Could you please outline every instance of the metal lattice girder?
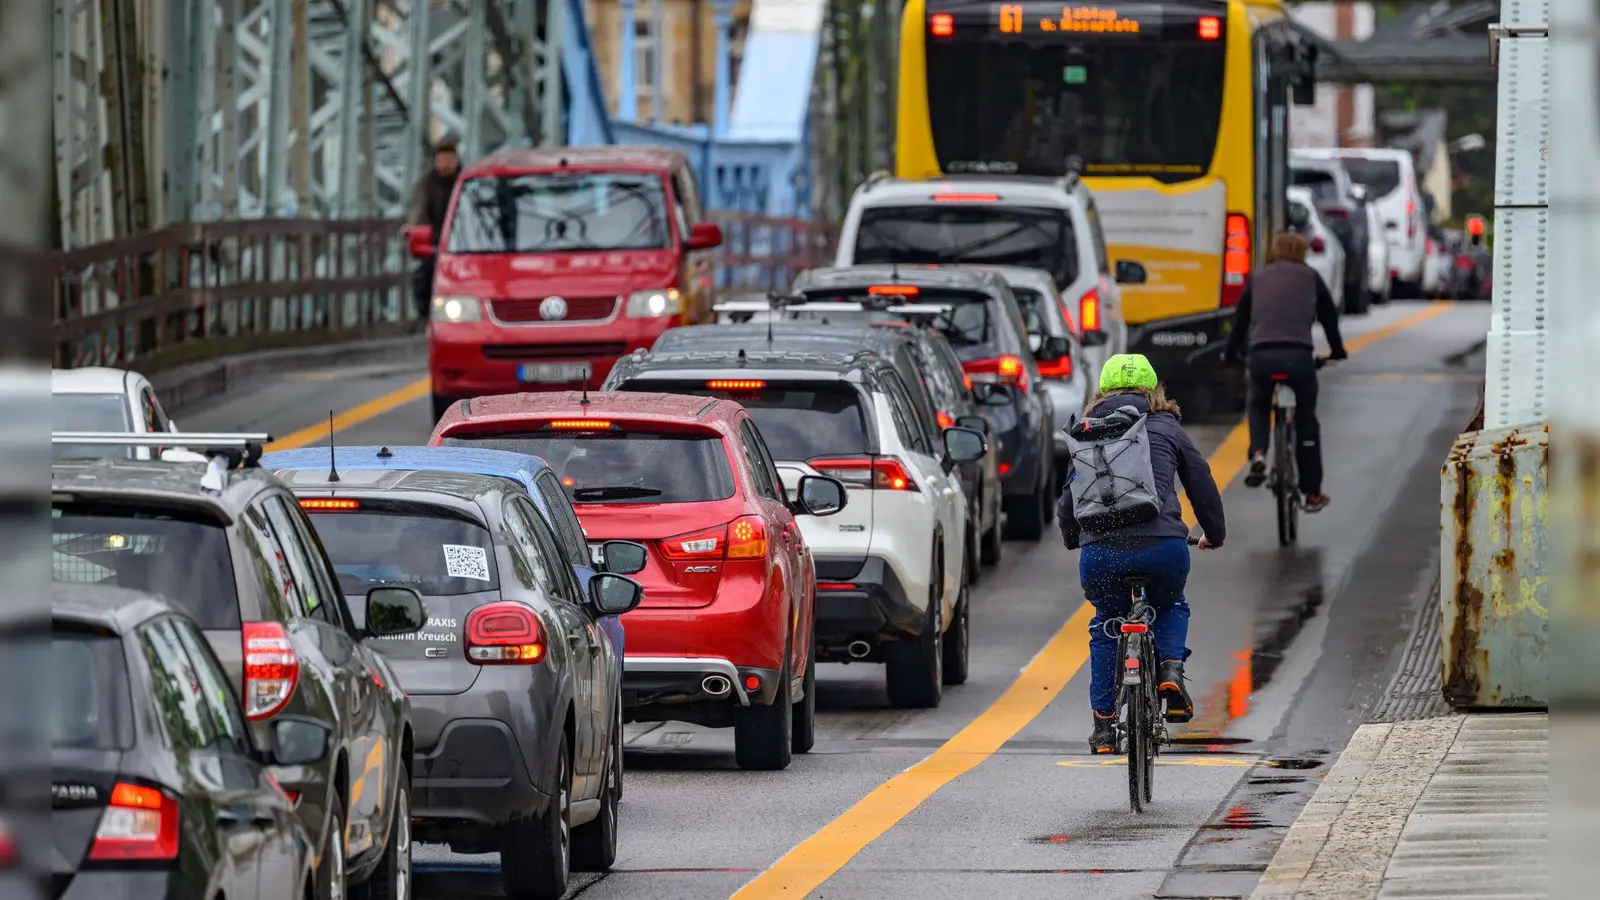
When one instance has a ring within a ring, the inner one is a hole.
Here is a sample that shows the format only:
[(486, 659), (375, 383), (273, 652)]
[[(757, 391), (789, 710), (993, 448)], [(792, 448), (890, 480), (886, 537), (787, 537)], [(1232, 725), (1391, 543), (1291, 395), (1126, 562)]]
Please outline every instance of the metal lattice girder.
[(180, 221), (263, 216), (396, 215), (403, 211), (431, 140), (446, 132), (459, 136), (469, 157), (511, 146), (562, 143), (560, 49), (566, 0), (52, 0), (52, 125), (62, 248), (82, 246)]

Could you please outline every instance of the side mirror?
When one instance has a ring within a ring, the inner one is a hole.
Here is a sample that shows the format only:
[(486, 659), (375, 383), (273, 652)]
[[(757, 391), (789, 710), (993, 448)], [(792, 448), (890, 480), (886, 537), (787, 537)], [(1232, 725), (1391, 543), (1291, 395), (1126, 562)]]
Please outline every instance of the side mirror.
[(961, 416), (956, 418), (956, 426), (976, 431), (986, 435), (990, 433), (991, 428), (987, 420), (980, 416), (973, 415), (969, 416)]
[(695, 251), (711, 249), (722, 245), (724, 239), (720, 227), (714, 223), (706, 222), (702, 222), (692, 225), (686, 248), (691, 251)]
[(1115, 262), (1114, 273), (1115, 281), (1120, 284), (1131, 284), (1135, 285), (1144, 284), (1147, 279), (1147, 269), (1140, 263), (1128, 260), (1119, 260)]
[(635, 580), (613, 573), (598, 573), (590, 581), (588, 587), (589, 600), (594, 610), (603, 615), (620, 615), (635, 609), (643, 599), (643, 589)]
[(1014, 404), (1014, 400), (1002, 386), (993, 383), (983, 382), (975, 382), (972, 386), (971, 391), (978, 403), (985, 405), (1005, 406)]
[(1288, 225), (1294, 229), (1302, 229), (1308, 226), (1310, 222), (1310, 217), (1308, 212), (1304, 207), (1297, 204), (1291, 204), (1286, 211), (1286, 220)]
[(1034, 352), (1036, 360), (1044, 362), (1052, 362), (1071, 356), (1072, 341), (1065, 336), (1051, 336), (1044, 339), (1040, 348)]
[(987, 442), (982, 432), (960, 427), (952, 427), (944, 430), (942, 437), (946, 464), (951, 465), (975, 461), (983, 457), (987, 452)]
[(411, 226), (407, 234), (408, 242), (408, 250), (411, 256), (417, 259), (425, 259), (432, 258), (436, 251), (432, 226)]
[(1103, 330), (1096, 329), (1094, 330), (1086, 331), (1080, 336), (1081, 344), (1085, 347), (1098, 347), (1103, 346), (1109, 343), (1110, 337), (1109, 333)]
[(274, 718), (270, 732), (272, 745), (264, 755), (266, 764), (285, 766), (303, 766), (319, 762), (327, 756), (331, 743), (332, 729), (321, 722), (310, 718), (278, 716)]
[(1045, 336), (1038, 333), (1030, 333), (1027, 335), (1030, 352), (1034, 353), (1036, 358), (1039, 358), (1039, 354), (1044, 344)]
[(798, 504), (801, 510), (806, 514), (819, 517), (832, 515), (842, 510), (848, 504), (848, 497), (843, 483), (831, 477), (807, 475), (800, 479), (797, 492)]
[(369, 590), (366, 601), (365, 630), (368, 636), (385, 637), (417, 632), (423, 628), (426, 620), (423, 604), (420, 596), (414, 589), (398, 587), (380, 587)]
[(638, 573), (645, 568), (647, 560), (647, 551), (645, 547), (637, 543), (619, 540), (608, 540), (601, 545), (601, 566), (605, 572), (621, 575), (630, 575)]

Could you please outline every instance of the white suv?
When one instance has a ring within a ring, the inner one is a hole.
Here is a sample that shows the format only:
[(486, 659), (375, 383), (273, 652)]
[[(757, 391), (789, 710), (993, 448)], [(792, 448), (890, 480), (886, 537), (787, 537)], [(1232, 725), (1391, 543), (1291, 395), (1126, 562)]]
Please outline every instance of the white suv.
[(1121, 261), (1112, 269), (1093, 195), (1074, 174), (1055, 179), (1023, 176), (960, 176), (931, 180), (900, 180), (879, 173), (856, 189), (842, 226), (835, 266), (878, 263), (979, 264), (1033, 268), (1048, 271), (1058, 284), (1070, 323), (1085, 350), (1085, 362), (1096, 375), (1106, 358), (1125, 351), (1127, 335), (1119, 283), (1142, 283), (1146, 274), (1140, 264)]
[(1300, 156), (1337, 159), (1353, 181), (1366, 187), (1375, 199), (1390, 246), (1390, 271), (1396, 297), (1415, 298), (1422, 295), (1428, 236), (1425, 205), (1419, 188), (1412, 155), (1408, 150), (1389, 148), (1319, 148), (1294, 151)]
[(955, 464), (984, 457), (987, 447), (982, 433), (958, 427), (943, 429), (922, 421), (904, 381), (890, 362), (869, 351), (847, 354), (794, 349), (768, 350), (756, 345), (749, 350), (633, 354), (621, 359), (603, 386), (605, 390), (651, 391), (716, 397), (742, 403), (757, 424), (792, 497), (802, 476), (821, 474), (840, 479), (848, 488), (848, 504), (825, 522), (798, 517), (801, 534), (812, 552), (817, 578), (815, 644), (818, 661), (885, 663), (890, 704), (904, 709), (939, 706), (943, 685), (965, 682), (968, 650), (967, 503)]

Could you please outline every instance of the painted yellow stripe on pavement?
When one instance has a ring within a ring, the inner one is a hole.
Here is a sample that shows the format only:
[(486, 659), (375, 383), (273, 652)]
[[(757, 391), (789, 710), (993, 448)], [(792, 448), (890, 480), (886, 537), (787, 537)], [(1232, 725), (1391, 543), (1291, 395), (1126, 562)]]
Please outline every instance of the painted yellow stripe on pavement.
[[(334, 416), (331, 425), (332, 431), (337, 432), (367, 421), (401, 406), (430, 394), (431, 378), (423, 377), (409, 385), (361, 404)], [(270, 443), (264, 448), (268, 452), (301, 448), (327, 438), (330, 433), (330, 423), (322, 422), (296, 431)]]
[[(1086, 631), (1094, 609), (1085, 602), (1052, 638), (995, 703), (924, 760), (877, 787), (840, 816), (819, 830), (735, 893), (729, 900), (800, 900), (819, 887), (869, 845), (951, 781), (981, 764), (1047, 708), (1088, 659)], [(1248, 426), (1241, 421), (1208, 459), (1215, 479), (1224, 490), (1248, 462)], [(1395, 322), (1346, 341), (1346, 350), (1352, 354), (1374, 343), (1445, 312), (1453, 303), (1439, 303)], [(1184, 519), (1193, 525), (1192, 511), (1185, 496), (1182, 500)]]

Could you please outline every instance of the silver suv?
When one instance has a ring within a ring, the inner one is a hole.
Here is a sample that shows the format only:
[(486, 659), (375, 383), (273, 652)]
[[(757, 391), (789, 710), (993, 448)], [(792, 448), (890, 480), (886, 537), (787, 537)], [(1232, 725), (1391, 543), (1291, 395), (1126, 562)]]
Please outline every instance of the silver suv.
[(902, 180), (879, 174), (868, 179), (853, 195), (841, 231), (835, 263), (836, 267), (877, 263), (979, 264), (1043, 269), (1053, 277), (1084, 352), (1083, 364), (1096, 374), (1108, 356), (1126, 351), (1127, 337), (1120, 283), (1143, 284), (1146, 274), (1142, 265), (1128, 261), (1110, 262), (1097, 208), (1091, 192), (1074, 174), (1055, 179), (1025, 176), (952, 176), (934, 180)]

